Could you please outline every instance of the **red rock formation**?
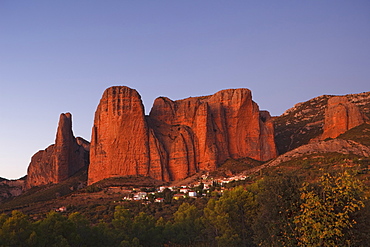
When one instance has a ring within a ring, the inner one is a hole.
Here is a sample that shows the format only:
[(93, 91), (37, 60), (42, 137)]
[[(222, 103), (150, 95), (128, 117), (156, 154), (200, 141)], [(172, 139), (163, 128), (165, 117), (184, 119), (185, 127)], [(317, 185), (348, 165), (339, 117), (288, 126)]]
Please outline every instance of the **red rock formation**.
[(175, 101), (162, 97), (156, 99), (149, 116), (145, 118), (144, 111), (140, 96), (135, 90), (125, 87), (111, 87), (105, 91), (96, 112), (92, 134), (89, 175), (89, 185), (106, 177), (129, 175), (143, 175), (166, 181), (182, 179), (195, 173), (200, 170), (212, 171), (225, 160), (230, 157), (235, 159), (249, 157), (260, 160), (267, 160), (277, 156), (274, 140), (273, 124), (268, 113), (259, 111), (257, 104), (253, 102), (250, 90), (246, 89), (236, 89), (224, 90), (210, 96), (191, 98)]
[[(179, 164), (189, 164), (187, 176), (197, 170), (214, 170), (217, 166), (230, 157), (236, 159), (246, 157), (250, 157), (259, 160), (267, 160), (277, 156), (274, 140), (273, 124), (267, 112), (259, 112), (257, 104), (253, 102), (250, 90), (246, 89), (231, 89), (221, 91), (211, 96), (191, 98), (175, 101), (162, 97), (156, 100), (150, 113), (150, 118), (155, 124), (151, 125), (156, 132), (158, 136), (168, 137), (170, 135), (164, 132), (169, 129), (163, 125), (177, 126), (178, 131), (185, 127), (189, 129), (189, 136), (182, 141), (176, 138), (179, 134), (171, 134), (175, 137), (162, 138), (164, 145), (170, 154), (172, 145), (178, 145), (182, 142), (184, 146), (183, 150), (189, 151), (195, 148), (195, 152), (192, 151), (187, 163), (182, 160)], [(183, 170), (182, 174), (176, 177), (170, 176), (174, 179), (179, 178), (184, 178), (186, 168), (179, 165), (169, 166), (170, 175), (172, 170)], [(194, 142), (193, 146), (188, 143)], [(194, 160), (196, 166), (192, 165)], [(171, 164), (171, 156), (169, 161)]]
[(58, 183), (68, 178), (84, 167), (88, 165), (88, 157), (89, 159), (88, 150), (89, 146), (88, 142), (81, 138), (75, 138), (72, 131), (72, 118), (70, 113), (61, 114), (56, 135), (55, 144), (51, 145), (46, 149), (38, 152), (31, 158), (31, 162), (28, 168), (26, 183), (26, 187), (27, 189), (35, 186), (52, 183)]
[(365, 122), (364, 118), (359, 109), (356, 105), (348, 101), (347, 97), (343, 96), (338, 96), (329, 98), (327, 107), (325, 112), (324, 129), (321, 139), (323, 140), (327, 138), (335, 138), (341, 134), (352, 128), (357, 126)]
[(129, 175), (149, 175), (149, 143), (148, 130), (144, 114), (144, 110), (140, 95), (134, 90), (127, 87), (112, 87), (107, 89), (104, 93), (96, 111), (92, 134), (90, 154), (90, 161), (88, 183), (91, 184), (104, 178), (116, 176)]

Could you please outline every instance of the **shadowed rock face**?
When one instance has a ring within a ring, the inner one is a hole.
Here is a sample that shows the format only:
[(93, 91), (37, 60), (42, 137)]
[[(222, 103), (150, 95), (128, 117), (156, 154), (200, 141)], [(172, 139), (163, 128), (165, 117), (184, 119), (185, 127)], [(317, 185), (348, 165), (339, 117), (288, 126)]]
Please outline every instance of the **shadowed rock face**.
[(210, 96), (202, 97), (196, 97), (175, 101), (162, 97), (156, 99), (149, 116), (145, 117), (143, 105), (139, 94), (134, 90), (127, 87), (112, 87), (105, 90), (96, 112), (92, 132), (89, 173), (89, 185), (107, 177), (129, 175), (143, 175), (166, 181), (182, 179), (195, 173), (200, 170), (213, 171), (219, 165), (228, 158), (237, 158), (249, 157), (259, 160), (267, 160), (277, 156), (274, 138), (273, 124), (268, 112), (260, 112), (256, 103), (253, 102), (250, 90), (246, 89), (234, 89), (224, 90)]
[(348, 98), (344, 96), (336, 96), (338, 97), (333, 97), (328, 100), (328, 104), (325, 112), (325, 116), (323, 132), (321, 139), (331, 138), (335, 138), (344, 133), (348, 130), (364, 123), (364, 117), (361, 113), (357, 105), (348, 101)]
[(47, 148), (38, 152), (31, 158), (31, 162), (28, 168), (27, 174), (26, 185), (26, 189), (36, 186), (51, 183), (57, 183), (67, 179), (68, 178), (73, 175), (82, 168), (88, 165), (89, 160), (89, 156), (88, 152), (89, 148), (89, 143), (81, 138), (75, 138), (72, 131), (72, 117), (70, 113), (60, 114), (60, 117), (56, 135), (55, 144), (51, 145)]

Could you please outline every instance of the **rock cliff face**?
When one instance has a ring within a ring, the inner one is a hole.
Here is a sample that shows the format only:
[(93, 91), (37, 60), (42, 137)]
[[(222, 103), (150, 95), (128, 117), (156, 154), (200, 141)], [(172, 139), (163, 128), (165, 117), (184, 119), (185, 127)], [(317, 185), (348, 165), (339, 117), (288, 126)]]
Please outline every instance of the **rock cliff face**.
[(143, 106), (140, 95), (134, 90), (126, 87), (112, 87), (107, 89), (104, 93), (96, 111), (91, 141), (89, 175), (89, 183), (98, 181), (104, 178), (122, 175), (149, 175), (149, 143), (148, 128), (145, 119)]
[(26, 189), (36, 186), (51, 183), (58, 183), (70, 177), (82, 168), (87, 166), (89, 161), (89, 143), (81, 138), (75, 138), (72, 131), (72, 117), (70, 113), (61, 114), (56, 135), (55, 144), (51, 145), (47, 148), (38, 152), (31, 158), (31, 162), (28, 168), (27, 174), (26, 185), (25, 184)]
[[(329, 137), (334, 136), (338, 133), (356, 126), (361, 120), (368, 122), (370, 118), (370, 91), (357, 94), (350, 94), (343, 96), (324, 95), (312, 99), (308, 101), (296, 104), (293, 108), (288, 109), (285, 113), (278, 117), (274, 117), (275, 135), (275, 141), (280, 155), (303, 145), (316, 141), (323, 140)], [(344, 120), (345, 122), (340, 122)]]
[(350, 103), (347, 97), (343, 96), (336, 96), (338, 97), (333, 97), (328, 100), (327, 110), (326, 108), (325, 115), (323, 133), (321, 139), (331, 138), (335, 138), (344, 133), (348, 130), (361, 124), (365, 122), (364, 117), (361, 113), (359, 109), (354, 103)]
[(249, 157), (259, 160), (266, 160), (276, 157), (277, 153), (275, 145), (273, 124), (268, 112), (260, 112), (256, 103), (253, 102), (250, 90), (246, 89), (234, 89), (224, 90), (210, 96), (189, 98), (175, 101), (162, 97), (156, 99), (149, 116), (145, 117), (140, 95), (134, 90), (127, 87), (111, 87), (105, 91), (96, 112), (92, 134), (89, 173), (89, 185), (106, 177), (129, 175), (143, 175), (166, 181), (182, 179), (201, 170), (212, 171), (228, 158), (237, 158)]

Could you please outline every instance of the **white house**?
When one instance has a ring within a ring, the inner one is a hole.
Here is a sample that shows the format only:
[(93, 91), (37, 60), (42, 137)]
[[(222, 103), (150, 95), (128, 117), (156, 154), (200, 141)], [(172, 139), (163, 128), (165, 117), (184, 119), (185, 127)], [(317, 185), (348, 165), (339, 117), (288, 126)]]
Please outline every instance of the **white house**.
[(61, 207), (55, 210), (57, 212), (66, 212), (67, 210), (68, 209), (64, 206)]
[(189, 191), (189, 195), (188, 193), (189, 197), (196, 197), (197, 195), (196, 191)]
[(186, 193), (184, 194), (188, 193), (189, 189), (187, 188), (182, 188), (178, 191), (181, 193)]
[(163, 202), (164, 202), (164, 198), (157, 198), (156, 197), (155, 202), (160, 202), (158, 203)]

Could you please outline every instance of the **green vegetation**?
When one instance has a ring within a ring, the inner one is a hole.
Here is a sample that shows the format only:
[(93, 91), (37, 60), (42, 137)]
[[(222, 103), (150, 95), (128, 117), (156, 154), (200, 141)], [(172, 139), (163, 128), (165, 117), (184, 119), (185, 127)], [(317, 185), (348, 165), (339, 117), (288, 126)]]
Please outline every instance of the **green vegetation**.
[(299, 189), (302, 184), (302, 178), (294, 175), (284, 175), (274, 174), (258, 181), (254, 186), (257, 193), (258, 212), (257, 212), (253, 226), (254, 234), (255, 232), (254, 240), (260, 246), (274, 246), (278, 247), (289, 246), (296, 246), (297, 244), (294, 217), (298, 214), (301, 202)]
[(34, 204), (40, 202), (49, 201), (60, 197), (69, 194), (74, 191), (77, 190), (81, 183), (81, 181), (87, 181), (87, 170), (82, 170), (77, 172), (74, 176), (60, 183), (56, 184), (51, 184), (40, 186), (34, 187), (28, 190), (20, 196), (13, 198), (10, 200), (1, 204), (0, 205), (0, 209), (7, 209), (5, 208), (13, 209), (21, 207), (25, 205), (29, 205)]
[(222, 177), (229, 176), (235, 174), (237, 174), (249, 169), (260, 165), (264, 163), (250, 158), (244, 158), (236, 160), (234, 159), (228, 158), (216, 171), (212, 172), (211, 171), (211, 176), (216, 177)]
[(365, 124), (360, 125), (349, 130), (345, 133), (339, 136), (338, 138), (346, 140), (352, 140), (354, 141), (370, 147), (370, 137), (369, 139), (370, 133), (370, 124), (363, 123)]
[(296, 228), (298, 232), (298, 240), (299, 246), (352, 246), (351, 239), (352, 234), (351, 230), (356, 222), (353, 217), (353, 213), (364, 207), (363, 196), (363, 190), (361, 182), (346, 172), (340, 173), (333, 176), (327, 173), (320, 177), (320, 181), (316, 187), (309, 184), (305, 183), (301, 189), (301, 209), (299, 213), (295, 218)]
[(317, 180), (320, 175), (324, 172), (331, 173), (341, 172), (345, 170), (350, 169), (357, 173), (360, 179), (368, 186), (370, 185), (370, 171), (369, 173), (370, 158), (367, 158), (360, 156), (352, 154), (326, 153), (320, 153), (318, 154), (312, 154), (303, 156), (289, 160), (278, 165), (278, 166), (266, 168), (262, 171), (264, 175), (282, 174), (289, 174), (300, 177), (304, 177), (306, 181), (313, 181)]
[(253, 243), (251, 226), (252, 228), (253, 217), (255, 216), (257, 208), (257, 204), (253, 193), (241, 187), (225, 192), (225, 194), (218, 199), (210, 199), (204, 211), (204, 220), (209, 227), (208, 232), (210, 242), (217, 242), (217, 245), (222, 246), (251, 246)]
[(26, 215), (19, 211), (0, 215), (0, 246), (367, 246), (370, 236), (370, 227), (367, 220), (370, 215), (370, 202), (364, 195), (369, 192), (359, 178), (363, 175), (357, 173), (357, 169), (333, 170), (329, 173), (323, 171), (314, 179), (309, 182), (303, 175), (274, 173), (271, 171), (269, 175), (251, 184), (232, 188), (221, 195), (212, 192), (209, 197), (172, 199), (166, 203), (152, 203), (144, 204), (138, 201), (122, 202), (117, 204), (99, 203), (77, 207), (69, 205), (67, 212), (50, 212), (40, 218)]
[(149, 177), (139, 176), (126, 176), (122, 177), (113, 177), (104, 179), (97, 182), (90, 186), (98, 188), (104, 188), (113, 186), (117, 186), (138, 187), (155, 187), (159, 186), (163, 184), (163, 182)]

